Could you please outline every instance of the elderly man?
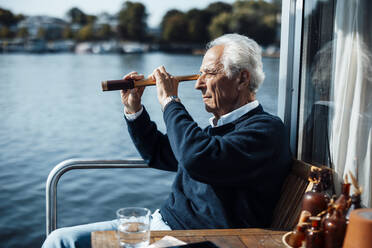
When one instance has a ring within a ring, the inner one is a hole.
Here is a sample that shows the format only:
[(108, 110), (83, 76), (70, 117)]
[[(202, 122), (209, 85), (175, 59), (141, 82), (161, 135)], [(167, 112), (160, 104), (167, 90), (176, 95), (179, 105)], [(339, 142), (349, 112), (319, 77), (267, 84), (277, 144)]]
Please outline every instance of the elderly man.
[[(141, 98), (144, 88), (121, 92), (127, 126), (132, 139), (140, 154), (150, 167), (177, 172), (169, 197), (161, 207), (153, 215), (151, 230), (224, 228), (265, 227), (270, 225), (274, 208), (278, 199), (282, 183), (289, 171), (291, 162), (288, 138), (283, 124), (279, 118), (264, 112), (262, 107), (256, 99), (256, 92), (265, 77), (262, 70), (261, 51), (256, 42), (244, 36), (236, 34), (227, 34), (216, 39), (209, 44), (200, 69), (201, 74), (195, 85), (196, 89), (200, 90), (207, 111), (213, 114), (208, 127), (202, 130), (188, 113), (178, 96), (178, 82), (162, 67), (155, 69), (151, 76), (156, 80), (158, 100), (161, 106), (167, 131), (166, 135), (158, 131), (141, 102)], [(44, 244), (45, 247), (73, 247), (77, 242), (89, 244), (91, 231), (115, 229), (115, 221), (80, 226), (54, 231)], [(134, 72), (124, 77), (138, 80), (144, 77)]]

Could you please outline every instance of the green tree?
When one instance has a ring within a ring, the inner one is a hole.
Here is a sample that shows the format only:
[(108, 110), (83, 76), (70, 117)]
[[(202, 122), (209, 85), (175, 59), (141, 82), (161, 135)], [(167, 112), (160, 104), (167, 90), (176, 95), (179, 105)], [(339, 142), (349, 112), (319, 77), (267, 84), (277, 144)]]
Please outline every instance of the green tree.
[(206, 7), (206, 11), (210, 14), (211, 18), (215, 17), (224, 12), (230, 13), (231, 11), (232, 13), (232, 5), (228, 4), (229, 3), (220, 2), (217, 2), (209, 4), (207, 8)]
[(272, 3), (275, 7), (277, 13), (280, 13), (281, 12), (282, 0), (272, 0)]
[(86, 15), (86, 23), (88, 24), (92, 24), (96, 21), (97, 17), (98, 16), (92, 15)]
[(112, 32), (110, 25), (106, 24), (103, 24), (98, 30), (96, 34), (98, 39), (103, 40), (107, 40), (111, 38), (112, 38), (113, 34), (113, 30)]
[(277, 24), (276, 20), (278, 11), (278, 5), (261, 0), (256, 1), (252, 0), (238, 0), (233, 5), (232, 12), (225, 12), (220, 8), (215, 7), (215, 12), (219, 12), (221, 13), (213, 18), (208, 28), (211, 38), (215, 38), (225, 33), (235, 32), (246, 35), (254, 39), (259, 43), (263, 45), (267, 45), (275, 42)]
[(88, 22), (88, 18), (86, 14), (83, 11), (76, 7), (72, 7), (67, 13), (67, 15), (70, 19), (70, 22), (82, 25), (86, 25)]
[(230, 25), (230, 24), (232, 20), (232, 14), (230, 13), (224, 12), (213, 18), (211, 23), (208, 28), (208, 31), (211, 38), (212, 39), (216, 38), (226, 33), (227, 33), (231, 32)]
[(29, 32), (28, 34), (28, 29), (25, 27), (23, 27), (19, 29), (16, 36), (19, 38), (24, 38), (22, 39), (28, 38)]
[(13, 14), (11, 11), (4, 9), (0, 8), (0, 24), (4, 25), (9, 27), (10, 26), (17, 23), (17, 19)]
[[(216, 2), (211, 4), (206, 8), (201, 10), (199, 9), (193, 9), (189, 10), (186, 14), (176, 9), (169, 10), (164, 16), (161, 23), (162, 32), (162, 36), (163, 40), (170, 42), (181, 42), (204, 43), (210, 40), (210, 36), (209, 27), (211, 22), (213, 18), (223, 13), (230, 13), (232, 10), (232, 5), (226, 3), (220, 2)], [(217, 28), (215, 24), (211, 29), (214, 30)], [(217, 21), (218, 24), (221, 25), (220, 21)], [(225, 30), (226, 28), (222, 29)]]
[(39, 27), (37, 32), (36, 37), (40, 39), (47, 39), (47, 33), (45, 29), (41, 27)]
[(4, 26), (0, 28), (0, 38), (13, 38), (13, 34), (8, 27)]
[(78, 31), (76, 35), (76, 39), (79, 41), (87, 41), (94, 40), (95, 38), (93, 27), (93, 25), (92, 24), (88, 24), (86, 25)]
[(169, 9), (163, 17), (161, 22), (161, 26), (162, 30), (164, 29), (165, 25), (169, 22), (169, 18), (175, 15), (180, 15), (184, 14), (184, 13), (176, 9), (171, 9), (170, 11)]
[(62, 38), (65, 39), (72, 39), (74, 36), (74, 34), (70, 27), (71, 26), (67, 26), (63, 29), (62, 34)]
[(173, 12), (173, 14), (172, 15), (168, 15), (166, 19), (163, 24), (162, 33), (162, 37), (165, 41), (170, 42), (185, 42), (189, 41), (189, 37), (188, 32), (189, 25), (188, 20), (186, 14), (185, 14), (181, 12)]
[(15, 17), (17, 24), (20, 20), (21, 21), (25, 19), (25, 16), (22, 14), (19, 14), (15, 16)]
[(195, 43), (204, 43), (208, 41), (209, 39), (208, 29), (208, 24), (210, 21), (210, 16), (208, 12), (204, 10), (195, 9), (191, 9), (191, 10), (187, 12), (186, 17), (188, 21), (188, 40)]
[(216, 2), (209, 4), (205, 10), (209, 15), (209, 20), (206, 24), (206, 28), (209, 36), (209, 39), (218, 37), (219, 36), (227, 32), (228, 32), (229, 28), (228, 28), (231, 16), (230, 14), (232, 11), (232, 5), (222, 2)]
[(272, 43), (275, 41), (276, 29), (277, 25), (276, 20), (276, 15), (277, 11), (275, 5), (271, 3), (260, 0), (258, 1), (236, 1), (233, 6), (233, 16), (230, 25), (230, 31), (239, 33), (244, 34), (254, 39), (259, 43), (263, 45), (267, 45)]
[(118, 30), (119, 34), (122, 39), (134, 40), (138, 40), (140, 41), (146, 39), (146, 27), (147, 29), (146, 20), (147, 16), (145, 6), (141, 3), (126, 1), (123, 6), (119, 13), (119, 21)]

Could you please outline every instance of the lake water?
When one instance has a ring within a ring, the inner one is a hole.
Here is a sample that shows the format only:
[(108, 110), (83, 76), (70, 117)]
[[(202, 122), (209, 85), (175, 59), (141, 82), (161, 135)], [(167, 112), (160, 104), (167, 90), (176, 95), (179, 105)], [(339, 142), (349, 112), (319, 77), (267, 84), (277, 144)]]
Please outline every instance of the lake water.
[[(48, 174), (55, 165), (66, 159), (74, 158), (117, 159), (139, 158), (126, 130), (126, 125), (123, 119), (123, 110), (118, 91), (102, 93), (100, 81), (108, 79), (118, 79), (130, 71), (137, 71), (149, 75), (158, 65), (164, 65), (171, 74), (182, 75), (198, 73), (202, 56), (177, 54), (150, 53), (131, 55), (85, 55), (63, 54), (34, 55), (6, 54), (0, 55), (0, 229), (0, 247), (40, 247), (45, 237), (45, 184)], [(167, 198), (174, 174), (148, 169), (113, 170), (93, 170), (68, 172), (61, 178), (58, 188), (58, 227), (106, 220), (115, 218), (115, 209), (127, 206), (142, 206), (155, 210)], [(279, 59), (264, 58), (265, 81), (258, 94), (258, 98), (268, 112), (276, 113)], [(199, 91), (194, 90), (194, 82), (185, 82), (180, 84), (179, 95), (186, 108), (202, 128), (207, 125), (210, 114), (204, 111), (204, 107)], [(161, 131), (165, 131), (160, 106), (157, 101), (155, 87), (147, 87), (143, 97), (143, 103)]]

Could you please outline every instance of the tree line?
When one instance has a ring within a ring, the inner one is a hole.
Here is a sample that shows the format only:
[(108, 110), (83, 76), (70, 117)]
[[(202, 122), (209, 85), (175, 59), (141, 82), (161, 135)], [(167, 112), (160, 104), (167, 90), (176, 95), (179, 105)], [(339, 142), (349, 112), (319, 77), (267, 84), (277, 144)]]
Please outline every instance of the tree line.
[(265, 1), (243, 0), (239, 0), (231, 5), (226, 3), (220, 2), (213, 3), (209, 5), (204, 9), (194, 9), (184, 12), (175, 9), (167, 12), (163, 18), (161, 23), (162, 35), (162, 40), (173, 42), (183, 42), (204, 43), (223, 34), (235, 32), (246, 35), (258, 41), (260, 44), (267, 45), (275, 42), (276, 34), (279, 23), (277, 19), (280, 12), (280, 5), (277, 0), (271, 3)]
[[(238, 0), (231, 4), (220, 2), (210, 3), (205, 9), (199, 9), (195, 8), (185, 12), (175, 9), (169, 10), (163, 17), (160, 26), (160, 35), (155, 35), (150, 32), (146, 23), (148, 14), (145, 7), (142, 3), (127, 1), (123, 3), (122, 7), (116, 15), (117, 25), (113, 26), (108, 23), (106, 24), (96, 25), (97, 16), (87, 14), (78, 8), (72, 8), (66, 14), (69, 20), (68, 24), (61, 32), (60, 39), (74, 39), (78, 41), (118, 39), (123, 40), (169, 43), (204, 43), (225, 33), (229, 33), (234, 32), (246, 35), (256, 40), (263, 45), (271, 44), (276, 42), (276, 33), (279, 25), (278, 20), (280, 13), (280, 0), (275, 0), (271, 2), (267, 2), (262, 0)], [(0, 38), (23, 37), (27, 37), (27, 30), (18, 30), (13, 34), (10, 27), (26, 17), (22, 15), (15, 15), (9, 11), (0, 8)], [(40, 38), (48, 38), (47, 30), (39, 29), (37, 36)], [(76, 30), (73, 25), (80, 27)]]

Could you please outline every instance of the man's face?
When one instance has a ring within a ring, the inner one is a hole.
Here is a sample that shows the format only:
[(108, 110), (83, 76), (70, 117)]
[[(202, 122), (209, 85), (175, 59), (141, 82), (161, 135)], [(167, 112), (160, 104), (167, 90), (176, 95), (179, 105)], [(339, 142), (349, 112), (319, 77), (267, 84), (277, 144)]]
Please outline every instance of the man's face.
[(214, 46), (207, 51), (203, 59), (200, 69), (201, 74), (195, 85), (195, 88), (201, 91), (204, 103), (207, 111), (212, 113), (216, 117), (218, 118), (223, 115), (230, 112), (235, 109), (237, 102), (239, 94), (238, 87), (238, 76), (235, 76), (231, 79), (228, 78), (224, 71), (223, 65), (220, 62), (224, 47), (222, 46)]

